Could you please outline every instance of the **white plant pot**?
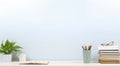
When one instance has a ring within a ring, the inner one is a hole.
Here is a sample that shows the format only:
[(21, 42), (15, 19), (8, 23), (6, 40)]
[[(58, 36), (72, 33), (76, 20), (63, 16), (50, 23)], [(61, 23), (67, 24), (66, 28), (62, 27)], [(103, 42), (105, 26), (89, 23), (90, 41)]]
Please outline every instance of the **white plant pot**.
[(5, 54), (0, 56), (0, 61), (3, 62), (11, 62), (12, 60), (12, 54)]

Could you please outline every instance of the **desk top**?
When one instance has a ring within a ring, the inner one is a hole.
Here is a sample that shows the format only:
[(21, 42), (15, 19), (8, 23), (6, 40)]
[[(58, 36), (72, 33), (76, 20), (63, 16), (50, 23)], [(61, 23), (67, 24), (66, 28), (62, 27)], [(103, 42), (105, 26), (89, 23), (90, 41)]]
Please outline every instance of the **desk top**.
[(97, 67), (95, 66), (100, 67), (105, 67), (105, 66), (109, 67), (107, 66), (112, 67), (120, 67), (120, 64), (107, 64), (93, 63), (83, 63), (79, 61), (49, 61), (49, 64), (47, 65), (22, 65), (18, 63), (20, 62), (14, 62), (4, 63), (0, 63), (0, 67)]

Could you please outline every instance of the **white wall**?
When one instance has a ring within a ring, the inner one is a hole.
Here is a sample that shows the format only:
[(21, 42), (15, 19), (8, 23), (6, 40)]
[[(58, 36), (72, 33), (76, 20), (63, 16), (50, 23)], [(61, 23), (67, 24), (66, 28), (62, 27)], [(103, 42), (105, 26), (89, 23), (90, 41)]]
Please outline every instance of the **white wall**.
[(8, 39), (14, 41), (16, 41), (18, 45), (20, 45), (24, 47), (24, 52), (29, 56), (27, 57), (31, 60), (78, 60), (82, 59), (82, 50), (81, 45), (93, 44), (92, 55), (92, 59), (97, 61), (97, 46), (104, 42), (115, 41), (115, 43), (119, 45), (120, 41), (120, 30), (119, 32), (120, 24), (120, 18), (119, 20), (120, 14), (120, 1), (118, 0), (0, 0), (0, 41)]

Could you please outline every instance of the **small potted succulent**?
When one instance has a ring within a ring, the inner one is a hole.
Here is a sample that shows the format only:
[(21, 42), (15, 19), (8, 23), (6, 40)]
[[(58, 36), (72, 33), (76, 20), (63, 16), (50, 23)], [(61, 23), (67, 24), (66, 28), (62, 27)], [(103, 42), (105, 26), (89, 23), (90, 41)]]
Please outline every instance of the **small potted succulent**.
[(6, 40), (6, 41), (1, 43), (0, 48), (0, 54), (2, 54), (1, 57), (1, 61), (4, 62), (11, 62), (12, 60), (12, 53), (20, 52), (19, 51), (23, 48), (20, 46), (16, 45), (15, 46), (16, 42), (11, 42), (13, 41)]

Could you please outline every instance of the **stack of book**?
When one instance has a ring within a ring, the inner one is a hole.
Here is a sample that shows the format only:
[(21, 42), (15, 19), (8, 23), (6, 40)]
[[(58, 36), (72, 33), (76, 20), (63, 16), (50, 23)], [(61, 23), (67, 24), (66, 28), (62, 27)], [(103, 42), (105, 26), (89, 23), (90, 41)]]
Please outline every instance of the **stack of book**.
[(98, 47), (99, 53), (99, 63), (106, 64), (118, 64), (119, 62), (119, 50), (118, 46), (100, 46)]

